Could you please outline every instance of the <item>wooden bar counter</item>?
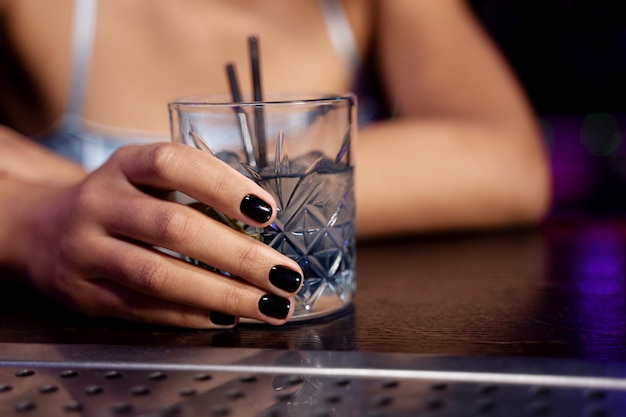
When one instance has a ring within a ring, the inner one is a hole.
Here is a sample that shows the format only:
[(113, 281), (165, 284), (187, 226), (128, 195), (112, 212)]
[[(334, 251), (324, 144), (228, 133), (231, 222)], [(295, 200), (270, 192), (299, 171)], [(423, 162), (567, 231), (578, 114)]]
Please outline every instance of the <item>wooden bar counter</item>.
[(340, 316), (324, 320), (276, 327), (257, 325), (240, 325), (233, 330), (203, 331), (154, 327), (113, 320), (82, 317), (46, 300), (29, 288), (8, 284), (0, 285), (0, 342), (70, 344), (196, 346), (467, 355), (552, 357), (616, 361), (626, 359), (626, 222), (615, 220), (553, 221), (531, 230), (411, 237), (358, 244), (357, 289), (354, 307)]

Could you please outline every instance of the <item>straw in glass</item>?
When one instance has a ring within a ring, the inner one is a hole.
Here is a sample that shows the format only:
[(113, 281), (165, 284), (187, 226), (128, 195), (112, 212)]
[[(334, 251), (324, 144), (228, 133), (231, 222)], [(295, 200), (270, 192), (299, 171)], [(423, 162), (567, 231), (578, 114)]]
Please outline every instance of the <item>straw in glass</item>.
[[(246, 113), (242, 107), (236, 105), (235, 109), (239, 124), (239, 129), (247, 159), (247, 163), (253, 170), (258, 168), (251, 137), (250, 130)], [(226, 68), (232, 99), (234, 103), (242, 103), (242, 98), (234, 65), (235, 64), (229, 63)]]
[[(259, 46), (258, 37), (255, 35), (250, 35), (248, 39), (251, 68), (252, 72), (253, 94), (253, 100), (259, 103), (263, 103), (263, 96), (261, 82), (259, 56)], [(267, 165), (266, 150), (266, 143), (265, 120), (263, 105), (259, 104), (254, 107), (254, 122), (257, 141), (258, 153), (258, 162), (261, 169)]]

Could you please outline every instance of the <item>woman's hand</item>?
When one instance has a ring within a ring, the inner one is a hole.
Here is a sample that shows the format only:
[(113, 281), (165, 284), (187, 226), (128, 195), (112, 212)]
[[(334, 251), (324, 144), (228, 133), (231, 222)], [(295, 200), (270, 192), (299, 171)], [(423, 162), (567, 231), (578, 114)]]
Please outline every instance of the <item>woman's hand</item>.
[[(233, 326), (240, 315), (276, 325), (285, 323), (293, 313), (292, 296), (299, 290), (302, 280), (302, 271), (296, 263), (268, 246), (220, 223), (194, 209), (166, 199), (172, 191), (180, 191), (246, 224), (261, 227), (270, 224), (276, 213), (276, 203), (266, 191), (213, 156), (183, 145), (170, 142), (120, 148), (102, 167), (85, 177), (78, 185), (40, 188), (36, 198), (25, 199), (27, 208), (19, 215), (19, 224), (23, 231), (17, 251), (35, 286), (52, 298), (81, 313), (167, 325), (197, 328)], [(237, 277), (232, 278), (193, 265), (154, 247), (163, 248), (185, 255)]]

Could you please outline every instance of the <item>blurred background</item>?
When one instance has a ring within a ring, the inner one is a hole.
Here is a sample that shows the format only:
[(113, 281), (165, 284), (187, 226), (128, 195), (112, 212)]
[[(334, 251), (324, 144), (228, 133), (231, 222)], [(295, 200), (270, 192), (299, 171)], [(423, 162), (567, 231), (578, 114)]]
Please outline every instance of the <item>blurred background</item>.
[(554, 184), (554, 202), (551, 218), (567, 218), (589, 213), (602, 217), (626, 215), (626, 145), (623, 138), (626, 133), (626, 0), (469, 0), (475, 13), (509, 60), (526, 90), (536, 111), (540, 115), (545, 138), (550, 154)]

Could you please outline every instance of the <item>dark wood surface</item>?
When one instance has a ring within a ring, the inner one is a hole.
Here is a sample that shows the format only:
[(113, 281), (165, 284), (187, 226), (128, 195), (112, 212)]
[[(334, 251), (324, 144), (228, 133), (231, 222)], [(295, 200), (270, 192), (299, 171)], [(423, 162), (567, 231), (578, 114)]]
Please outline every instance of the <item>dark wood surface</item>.
[(360, 244), (358, 248), (358, 291), (353, 309), (338, 317), (312, 323), (287, 325), (279, 328), (257, 325), (241, 325), (234, 329), (196, 331), (154, 327), (112, 320), (81, 317), (45, 300), (31, 289), (11, 284), (0, 284), (0, 342), (206, 346), (380, 352), (467, 355), (537, 356), (590, 359), (604, 361), (626, 360), (626, 222), (601, 220), (550, 222), (533, 230), (457, 235), (415, 237)]

